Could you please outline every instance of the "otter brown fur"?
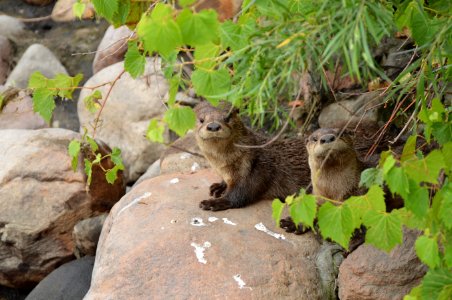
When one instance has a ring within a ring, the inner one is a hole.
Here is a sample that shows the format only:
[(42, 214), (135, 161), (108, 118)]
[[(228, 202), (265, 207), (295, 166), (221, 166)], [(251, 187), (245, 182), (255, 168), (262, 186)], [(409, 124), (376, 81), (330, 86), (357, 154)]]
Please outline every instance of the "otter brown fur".
[(318, 129), (309, 136), (306, 143), (306, 147), (308, 154), (308, 160), (311, 172), (311, 180), (313, 188), (313, 194), (317, 196), (319, 203), (324, 203), (322, 197), (341, 202), (353, 195), (360, 195), (365, 193), (365, 189), (359, 188), (360, 177), (361, 173), (367, 166), (359, 158), (354, 146), (353, 137), (347, 132), (341, 133), (341, 129)]
[(243, 124), (235, 109), (225, 102), (221, 102), (217, 108), (206, 102), (202, 102), (195, 107), (195, 112), (197, 116), (196, 138), (200, 149), (211, 165), (222, 178), (223, 182), (214, 184), (210, 188), (210, 194), (213, 198), (200, 202), (200, 207), (205, 210), (222, 210), (232, 208), (239, 208), (261, 199), (279, 199), (284, 200), (286, 196), (296, 193), (302, 187), (306, 187), (310, 182), (309, 167), (307, 161), (307, 154), (303, 139), (288, 139), (278, 140), (263, 148), (244, 148), (236, 145), (261, 145), (268, 141), (267, 137), (252, 131)]

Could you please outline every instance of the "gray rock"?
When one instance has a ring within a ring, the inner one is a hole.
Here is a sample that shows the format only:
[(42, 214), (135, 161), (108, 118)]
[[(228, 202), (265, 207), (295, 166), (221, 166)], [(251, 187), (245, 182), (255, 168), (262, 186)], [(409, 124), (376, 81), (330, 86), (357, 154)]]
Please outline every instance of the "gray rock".
[[(285, 234), (282, 229), (275, 228), (275, 222), (271, 218), (271, 201), (264, 200), (244, 208), (218, 212), (204, 211), (198, 207), (199, 201), (208, 197), (209, 185), (220, 180), (211, 170), (202, 170), (193, 174), (167, 174), (143, 181), (117, 203), (111, 211), (102, 231), (97, 252), (91, 287), (85, 299), (142, 299), (151, 296), (156, 299), (301, 299), (324, 299), (316, 263), (316, 254), (321, 246), (312, 232), (299, 236)], [(284, 238), (276, 238), (282, 234)]]
[(94, 257), (90, 256), (87, 256), (80, 259), (72, 261), (61, 266), (52, 272), (37, 285), (27, 297), (26, 300), (82, 300), (89, 289), (91, 281), (92, 270), (94, 263)]
[(34, 71), (39, 71), (47, 77), (53, 78), (55, 75), (60, 73), (67, 74), (66, 70), (60, 62), (51, 51), (41, 44), (32, 44), (25, 52), (9, 76), (6, 83), (7, 86), (12, 86), (20, 88), (26, 88), (28, 85), (29, 78)]
[(162, 160), (158, 159), (150, 166), (149, 167), (145, 173), (139, 177), (139, 179), (134, 183), (133, 187), (137, 185), (143, 181), (149, 179), (153, 178), (159, 175), (160, 175), (160, 167), (161, 161)]
[(171, 144), (161, 157), (160, 170), (160, 174), (179, 173), (186, 173), (184, 174), (194, 173), (202, 169), (210, 168), (209, 164), (202, 154), (198, 146), (193, 132), (189, 132), (186, 136), (177, 140)]
[(24, 32), (24, 23), (19, 20), (13, 17), (5, 15), (0, 15), (0, 24), (1, 32), (2, 36), (3, 36), (15, 42), (16, 42), (20, 39)]
[(323, 241), (320, 250), (318, 251), (316, 263), (317, 267), (319, 271), (321, 287), (324, 292), (323, 299), (330, 299), (332, 300), (337, 299), (338, 286), (337, 285), (337, 278), (339, 271), (339, 267), (344, 259), (344, 249), (340, 246), (334, 243)]
[[(51, 17), (53, 21), (58, 22), (69, 22), (77, 20), (77, 17), (74, 15), (72, 7), (78, 0), (58, 0), (55, 5), (52, 11)], [(85, 9), (84, 13), (82, 15), (82, 19), (88, 19), (93, 18), (95, 14), (94, 9), (92, 3), (87, 3)]]
[[(161, 116), (165, 111), (164, 96), (168, 90), (168, 84), (161, 71), (160, 60), (149, 58), (147, 63), (144, 75), (134, 80), (128, 73), (124, 73), (114, 86), (102, 113), (100, 125), (96, 132), (96, 136), (112, 147), (120, 147), (126, 170), (126, 177), (129, 182), (135, 181), (154, 161), (158, 159), (166, 146), (149, 142), (145, 136), (150, 119)], [(103, 69), (86, 82), (85, 86), (94, 86), (114, 80), (123, 70), (123, 63), (121, 62)], [(92, 125), (96, 115), (88, 111), (84, 104), (84, 98), (90, 94), (90, 90), (82, 90), (78, 103), (78, 114), (82, 133), (85, 126), (91, 134), (93, 132)], [(104, 98), (111, 86), (107, 85), (99, 88)]]
[(49, 127), (43, 118), (33, 110), (33, 104), (31, 96), (24, 90), (19, 90), (14, 88), (10, 88), (3, 92), (0, 90), (0, 94), (4, 95), (4, 100), (3, 107), (0, 111), (0, 129), (37, 129)]
[(5, 82), (10, 71), (12, 56), (13, 54), (13, 50), (10, 41), (5, 37), (1, 35), (0, 36), (0, 84), (6, 83)]
[(411, 289), (419, 284), (428, 268), (420, 262), (415, 252), (414, 244), (420, 233), (414, 230), (404, 230), (404, 235), (403, 244), (394, 248), (389, 254), (375, 248), (369, 245), (363, 245), (359, 247), (346, 258), (340, 267), (338, 280), (339, 288), (339, 298), (344, 300), (351, 299), (360, 299), (364, 300), (379, 299), (402, 299)]
[[(111, 185), (106, 182), (104, 173), (97, 167), (93, 169), (92, 183), (87, 192), (86, 179), (82, 165), (74, 172), (71, 166), (71, 159), (67, 151), (69, 142), (73, 139), (81, 139), (80, 134), (67, 130), (49, 128), (51, 129), (27, 130), (9, 129), (0, 131), (0, 285), (20, 288), (29, 286), (37, 283), (58, 266), (72, 258), (74, 245), (71, 234), (74, 226), (78, 221), (106, 211), (124, 194), (124, 186), (121, 174), (115, 184)], [(100, 143), (100, 152), (105, 155), (109, 149)], [(111, 168), (113, 163), (105, 161), (104, 167)], [(80, 162), (88, 156), (80, 155)]]
[(103, 214), (98, 216), (80, 221), (75, 225), (73, 231), (72, 235), (75, 243), (74, 253), (77, 258), (85, 256), (95, 256), (96, 251), (99, 237), (105, 220), (108, 214)]
[(348, 123), (348, 126), (354, 126), (359, 123), (370, 124), (375, 124), (378, 120), (378, 105), (384, 101), (384, 97), (380, 95), (380, 91), (374, 91), (372, 92), (365, 93), (353, 100), (345, 100), (330, 104), (322, 110), (319, 116), (319, 125), (323, 128), (330, 128), (341, 127)]
[(127, 44), (128, 38), (132, 37), (133, 33), (127, 26), (123, 26), (116, 28), (110, 26), (107, 30), (98, 47), (94, 58), (93, 65), (93, 74), (95, 74), (104, 68), (113, 64), (120, 62), (124, 60), (124, 56), (127, 50)]

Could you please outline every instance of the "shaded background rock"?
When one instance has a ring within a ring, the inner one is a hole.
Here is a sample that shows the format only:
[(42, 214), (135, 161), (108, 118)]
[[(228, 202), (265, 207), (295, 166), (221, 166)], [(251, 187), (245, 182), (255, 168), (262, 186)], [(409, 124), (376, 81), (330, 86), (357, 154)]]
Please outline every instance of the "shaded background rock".
[(137, 185), (143, 181), (149, 179), (156, 177), (160, 175), (160, 162), (161, 164), (160, 158), (153, 163), (148, 168), (144, 174), (140, 176), (138, 180), (134, 183), (133, 187)]
[(124, 57), (127, 50), (127, 44), (128, 38), (132, 38), (132, 31), (126, 26), (122, 26), (118, 28), (114, 28), (113, 26), (109, 26), (97, 49), (94, 59), (93, 64), (93, 74), (95, 74), (104, 68), (111, 65), (124, 60)]
[(92, 218), (85, 219), (78, 222), (74, 227), (72, 234), (75, 246), (74, 249), (74, 255), (78, 258), (85, 256), (95, 256), (96, 251), (99, 238), (102, 228), (106, 218), (107, 218), (107, 214), (103, 214)]
[(90, 256), (85, 257), (72, 261), (61, 266), (52, 272), (37, 285), (26, 298), (26, 300), (81, 300), (89, 289), (90, 285), (92, 271), (94, 263), (94, 257)]
[(61, 129), (15, 130), (0, 130), (0, 276), (0, 284), (13, 287), (30, 287), (38, 282), (59, 265), (72, 259), (74, 245), (71, 234), (74, 226), (78, 221), (98, 214), (110, 208), (124, 193), (121, 176), (115, 185), (109, 185), (99, 168), (93, 169), (93, 182), (88, 193), (86, 189), (84, 172), (79, 164), (78, 172), (73, 171), (67, 149), (70, 140), (81, 137), (78, 133)]
[(6, 83), (5, 82), (9, 74), (12, 60), (13, 50), (12, 46), (10, 42), (7, 38), (2, 35), (0, 35), (0, 84)]
[(182, 173), (193, 173), (201, 169), (209, 168), (210, 166), (208, 162), (201, 153), (196, 141), (194, 133), (190, 132), (183, 137), (178, 139), (169, 146), (162, 155), (160, 165), (160, 174), (166, 174), (179, 172)]
[(375, 91), (373, 92), (365, 93), (352, 100), (343, 100), (339, 102), (328, 105), (320, 113), (318, 121), (321, 128), (332, 128), (341, 127), (348, 123), (348, 126), (353, 126), (361, 122), (369, 124), (376, 123), (378, 120), (378, 105), (384, 101), (384, 97), (380, 95), (381, 91)]
[[(3, 36), (13, 41), (18, 41), (19, 38), (23, 37), (24, 29), (25, 25), (19, 20), (13, 17), (6, 15), (0, 15), (0, 24), (1, 32), (2, 36)], [(0, 11), (4, 11), (3, 9)]]
[(3, 106), (0, 110), (0, 129), (37, 129), (49, 127), (43, 118), (38, 114), (33, 111), (33, 104), (31, 96), (27, 92), (26, 90), (19, 90), (14, 88), (10, 88), (4, 92), (0, 91), (0, 94), (3, 94), (4, 98)]
[[(293, 299), (294, 295), (299, 299), (323, 299), (316, 263), (316, 254), (320, 245), (312, 233), (301, 236), (287, 235), (285, 240), (278, 239), (264, 232), (255, 229), (255, 225), (262, 222), (268, 229), (281, 234), (282, 230), (275, 228), (271, 215), (271, 201), (261, 201), (247, 208), (217, 212), (209, 212), (199, 209), (198, 205), (201, 200), (208, 197), (208, 186), (220, 179), (210, 170), (202, 170), (194, 174), (172, 174), (164, 175), (142, 182), (123, 198), (112, 210), (103, 228), (98, 248), (91, 287), (85, 299), (105, 299), (114, 295), (114, 299), (141, 299), (151, 297), (158, 299), (178, 297), (182, 299), (190, 298), (269, 299)], [(239, 276), (243, 283), (242, 289), (233, 276)], [(222, 218), (226, 218), (237, 225), (226, 224)], [(217, 217), (215, 221), (209, 222), (209, 217)]]
[(20, 88), (26, 88), (28, 85), (29, 78), (33, 73), (37, 71), (41, 72), (44, 76), (52, 78), (56, 75), (61, 73), (64, 74), (68, 74), (65, 68), (50, 50), (41, 44), (33, 44), (24, 53), (18, 63), (9, 76), (5, 85)]
[[(58, 0), (55, 5), (52, 11), (51, 17), (53, 21), (60, 22), (67, 22), (76, 21), (78, 18), (74, 15), (72, 7), (78, 0)], [(89, 19), (94, 17), (95, 13), (92, 3), (87, 3), (84, 11), (82, 15), (82, 19)]]
[[(112, 89), (106, 105), (102, 113), (100, 125), (96, 132), (96, 136), (112, 147), (119, 147), (122, 152), (122, 156), (126, 170), (126, 177), (128, 182), (135, 181), (152, 163), (159, 158), (166, 146), (149, 142), (145, 137), (150, 118), (162, 115), (166, 110), (163, 97), (168, 90), (168, 84), (160, 68), (160, 60), (148, 58), (144, 76), (134, 79), (125, 72)], [(89, 79), (86, 85), (93, 86), (114, 80), (123, 70), (123, 63), (119, 62), (102, 70)], [(88, 111), (85, 107), (83, 99), (90, 94), (91, 90), (83, 90), (78, 101), (78, 114), (81, 127), (86, 126), (92, 134), (92, 125), (96, 115)], [(111, 86), (107, 85), (99, 88), (104, 98)]]
[(340, 267), (338, 280), (339, 286), (339, 298), (343, 300), (350, 299), (402, 299), (411, 289), (419, 284), (428, 268), (420, 262), (416, 255), (414, 247), (415, 240), (419, 235), (418, 231), (410, 230), (404, 230), (403, 244), (395, 248), (388, 254), (369, 245), (363, 245), (359, 247), (346, 258)]

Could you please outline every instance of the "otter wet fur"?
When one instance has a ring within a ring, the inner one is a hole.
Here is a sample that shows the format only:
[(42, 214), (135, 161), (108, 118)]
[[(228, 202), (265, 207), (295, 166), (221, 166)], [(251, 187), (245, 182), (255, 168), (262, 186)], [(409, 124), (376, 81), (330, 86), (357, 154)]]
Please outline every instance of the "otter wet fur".
[(228, 103), (222, 101), (216, 108), (205, 101), (195, 106), (195, 112), (197, 116), (196, 139), (199, 147), (211, 166), (223, 178), (222, 182), (211, 185), (210, 194), (213, 198), (200, 202), (200, 209), (217, 211), (233, 208), (240, 208), (262, 199), (273, 199), (277, 198), (283, 201), (287, 196), (295, 193), (310, 184), (310, 175), (305, 145), (303, 139), (286, 139), (278, 140), (262, 148), (245, 148), (237, 145), (261, 145), (267, 142), (269, 138), (252, 131), (245, 126), (238, 115), (238, 111)]

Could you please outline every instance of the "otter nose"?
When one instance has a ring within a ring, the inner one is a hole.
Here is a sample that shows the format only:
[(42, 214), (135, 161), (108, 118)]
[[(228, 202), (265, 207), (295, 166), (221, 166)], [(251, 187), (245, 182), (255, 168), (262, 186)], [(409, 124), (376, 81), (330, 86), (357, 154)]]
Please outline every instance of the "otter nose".
[(211, 123), (209, 123), (206, 128), (207, 128), (208, 131), (212, 131), (215, 132), (220, 130), (221, 129), (221, 125), (217, 123), (213, 122)]
[(336, 138), (334, 134), (328, 134), (326, 135), (325, 135), (320, 138), (320, 142), (321, 144), (330, 143), (336, 140), (334, 139)]

